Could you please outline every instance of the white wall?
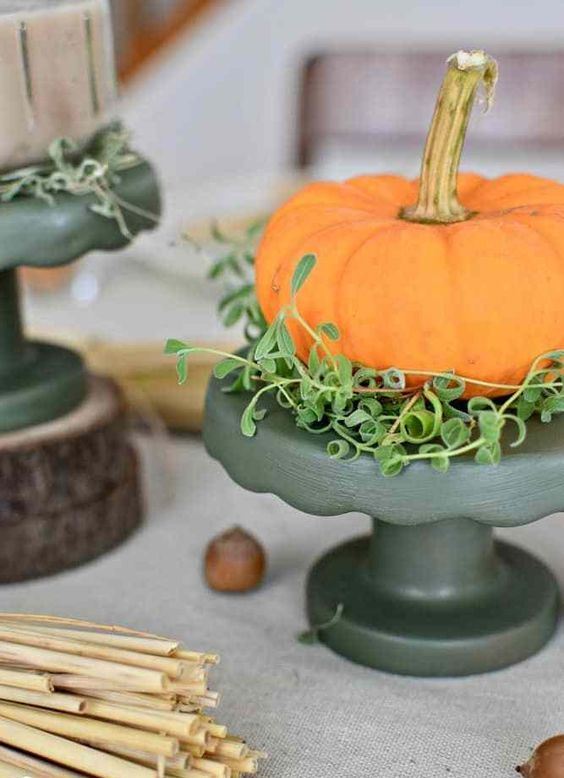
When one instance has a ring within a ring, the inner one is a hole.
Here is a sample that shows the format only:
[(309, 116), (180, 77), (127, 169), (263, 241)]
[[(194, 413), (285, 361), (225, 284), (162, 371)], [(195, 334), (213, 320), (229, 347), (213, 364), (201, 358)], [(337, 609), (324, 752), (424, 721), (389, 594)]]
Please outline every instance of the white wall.
[(538, 47), (563, 45), (564, 5), (561, 0), (498, 2), (491, 0), (452, 1), (385, 0), (232, 0), (134, 84), (125, 102), (124, 115), (136, 134), (137, 144), (159, 164), (166, 180), (211, 178), (256, 171), (270, 172), (285, 169), (291, 160), (294, 143), (296, 92), (300, 64), (306, 55), (331, 43), (400, 46), (440, 44), (447, 54), (461, 47), (488, 47), (495, 56), (495, 45), (515, 43)]

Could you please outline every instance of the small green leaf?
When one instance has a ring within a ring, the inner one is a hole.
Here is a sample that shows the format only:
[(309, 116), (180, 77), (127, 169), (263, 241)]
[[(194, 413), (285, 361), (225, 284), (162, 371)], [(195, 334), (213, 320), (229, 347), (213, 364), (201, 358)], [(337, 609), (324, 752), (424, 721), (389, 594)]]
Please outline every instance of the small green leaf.
[(212, 280), (216, 280), (225, 273), (227, 269), (227, 265), (222, 258), (214, 263), (208, 273), (208, 278)]
[(382, 404), (378, 399), (374, 398), (367, 397), (360, 400), (359, 406), (362, 410), (366, 410), (372, 418), (376, 418), (382, 414), (384, 409)]
[(524, 390), (522, 395), (526, 402), (533, 404), (537, 402), (540, 398), (542, 394), (542, 387), (538, 386), (528, 387)]
[(420, 410), (414, 411), (412, 410), (404, 415), (400, 422), (400, 428), (407, 442), (415, 444), (424, 442), (434, 436), (435, 420), (435, 416), (431, 411), (425, 410)]
[(317, 331), (321, 334), (325, 334), (330, 340), (335, 341), (339, 340), (340, 336), (340, 332), (338, 327), (333, 323), (328, 322), (320, 324), (317, 328)]
[(380, 442), (385, 436), (387, 432), (385, 425), (381, 422), (370, 418), (370, 420), (364, 422), (360, 425), (359, 432), (361, 438), (366, 445), (372, 446)]
[(404, 458), (406, 454), (403, 445), (392, 445), (380, 446), (374, 453), (375, 459), (379, 462), (381, 474), (386, 477), (393, 477), (401, 473), (405, 464)]
[(179, 340), (173, 339), (168, 339), (166, 342), (164, 353), (170, 355), (177, 354), (177, 352), (184, 350), (188, 348), (187, 344)]
[(311, 375), (315, 375), (320, 367), (320, 362), (316, 346), (315, 348), (315, 344), (311, 349), (309, 354), (308, 365), (308, 369)]
[(315, 423), (318, 419), (318, 415), (314, 409), (310, 407), (305, 406), (298, 409), (296, 414), (299, 421), (300, 422), (305, 425), (309, 425)]
[(213, 372), (215, 377), (220, 380), (223, 380), (224, 378), (235, 370), (243, 367), (243, 363), (241, 361), (234, 358), (226, 358), (214, 366)]
[(481, 446), (476, 453), (475, 460), (478, 464), (485, 465), (495, 465), (499, 464), (501, 456), (501, 448), (499, 443), (489, 443)]
[(437, 471), (443, 473), (447, 472), (450, 466), (450, 457), (446, 456), (435, 456), (431, 458), (431, 466)]
[(347, 441), (343, 440), (332, 440), (327, 445), (327, 453), (331, 459), (342, 459), (348, 455), (350, 450), (350, 445)]
[(499, 439), (501, 435), (501, 430), (503, 425), (503, 421), (499, 416), (497, 411), (483, 410), (478, 413), (478, 422), (481, 436), (489, 443), (496, 443)]
[(489, 398), (477, 396), (469, 399), (467, 407), (469, 414), (476, 415), (485, 410), (490, 411), (497, 412), (497, 407), (493, 401)]
[(253, 399), (243, 413), (241, 420), (241, 431), (245, 437), (253, 437), (255, 434), (257, 429), (254, 416), (255, 410), (255, 400)]
[(405, 374), (401, 371), (395, 368), (390, 368), (382, 373), (382, 378), (384, 387), (392, 389), (404, 389), (406, 386), (406, 381)]
[(292, 278), (291, 289), (292, 297), (295, 297), (298, 292), (302, 287), (316, 265), (317, 259), (314, 254), (307, 254), (301, 258), (297, 265)]
[(320, 642), (320, 633), (328, 630), (337, 625), (342, 618), (344, 610), (344, 606), (342, 603), (337, 606), (335, 613), (330, 620), (324, 623), (312, 626), (312, 628), (298, 635), (298, 642), (304, 645), (314, 645)]
[(518, 399), (516, 405), (516, 409), (518, 417), (525, 422), (532, 416), (535, 411), (536, 404), (527, 402), (525, 398), (521, 395)]
[(183, 355), (178, 358), (176, 368), (177, 372), (178, 382), (181, 385), (185, 384), (187, 380), (188, 376), (188, 363), (186, 355)]
[(334, 412), (338, 414), (344, 414), (348, 407), (350, 402), (350, 397), (347, 391), (339, 390), (333, 397), (331, 405)]
[(262, 234), (265, 228), (266, 224), (266, 219), (262, 218), (255, 221), (248, 226), (246, 232), (247, 237), (250, 241), (254, 241), (258, 239)]
[(347, 357), (342, 354), (335, 355), (335, 359), (339, 379), (343, 387), (352, 387), (352, 374), (353, 370), (351, 361)]
[(380, 463), (388, 461), (394, 456), (394, 445), (381, 445), (374, 453), (374, 458)]
[(364, 422), (369, 421), (373, 421), (371, 416), (365, 411), (361, 409), (357, 409), (352, 413), (348, 415), (345, 419), (345, 426), (350, 428), (358, 426)]
[(254, 359), (258, 362), (269, 354), (277, 344), (277, 329), (278, 321), (273, 322), (260, 339), (254, 349)]
[(217, 242), (224, 244), (229, 243), (230, 241), (220, 228), (217, 221), (213, 220), (210, 226), (210, 232), (213, 239)]
[(265, 418), (267, 414), (267, 409), (265, 408), (261, 408), (263, 409), (255, 409), (253, 413), (253, 419), (256, 421), (261, 421)]
[(526, 438), (527, 432), (527, 428), (525, 422), (519, 417), (512, 414), (505, 414), (503, 418), (507, 421), (514, 423), (517, 427), (517, 438), (511, 443), (511, 447), (517, 447), (521, 445)]
[(240, 321), (243, 316), (245, 309), (242, 304), (234, 304), (228, 308), (223, 318), (223, 323), (225, 327), (229, 327), (233, 326)]
[(242, 302), (250, 298), (250, 297), (254, 292), (254, 286), (251, 284), (247, 284), (239, 288), (231, 291), (222, 298), (219, 304), (219, 311), (222, 312), (231, 306), (235, 302)]
[(564, 412), (564, 395), (555, 395), (546, 398), (542, 404), (542, 411), (552, 414), (558, 414)]
[(467, 442), (470, 436), (470, 430), (460, 418), (452, 418), (441, 424), (441, 436), (446, 446), (450, 449), (459, 448)]
[(378, 373), (374, 369), (361, 367), (354, 370), (354, 387), (375, 388), (377, 384), (376, 378)]
[(380, 468), (381, 474), (385, 477), (394, 477), (398, 475), (402, 472), (404, 465), (404, 461), (400, 458), (394, 458), (380, 463)]
[(461, 397), (465, 389), (465, 383), (463, 379), (451, 373), (446, 373), (434, 378), (432, 384), (435, 391), (440, 400), (446, 402), (451, 402)]
[(430, 455), (441, 454), (445, 454), (446, 452), (445, 447), (439, 444), (433, 443), (427, 443), (420, 446), (418, 450), (420, 454)]
[(293, 357), (296, 352), (295, 344), (291, 335), (283, 318), (277, 318), (276, 329), (276, 340), (281, 356), (288, 357)]
[(261, 370), (262, 368), (263, 373), (270, 374), (276, 374), (277, 368), (277, 364), (275, 359), (270, 357), (264, 357), (260, 362)]

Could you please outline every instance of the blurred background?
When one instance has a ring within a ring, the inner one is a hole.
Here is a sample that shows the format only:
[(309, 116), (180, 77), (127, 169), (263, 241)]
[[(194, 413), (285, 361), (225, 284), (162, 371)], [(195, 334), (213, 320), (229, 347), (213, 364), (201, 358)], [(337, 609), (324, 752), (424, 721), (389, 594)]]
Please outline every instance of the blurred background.
[(166, 214), (159, 231), (144, 237), (118, 257), (95, 255), (84, 259), (73, 272), (28, 277), (27, 307), (35, 331), (79, 343), (103, 369), (118, 370), (177, 427), (198, 428), (201, 394), (176, 389), (172, 367), (159, 353), (166, 337), (235, 344), (241, 335), (225, 331), (214, 311), (223, 288), (206, 277), (213, 260), (225, 249), (209, 236), (212, 218), (237, 235), (256, 218), (268, 213), (300, 184), (312, 177), (341, 177), (360, 172), (417, 174), (421, 151), (446, 57), (459, 48), (486, 48), (500, 63), (500, 82), (495, 107), (488, 116), (475, 111), (462, 165), (491, 175), (521, 168), (560, 179), (564, 174), (564, 7), (556, 0), (505, 3), (479, 0), (467, 4), (443, 0), (422, 3), (417, 0), (241, 0), (111, 0), (115, 26), (116, 55), (122, 95), (119, 113), (133, 134), (134, 145), (155, 163), (162, 180)]

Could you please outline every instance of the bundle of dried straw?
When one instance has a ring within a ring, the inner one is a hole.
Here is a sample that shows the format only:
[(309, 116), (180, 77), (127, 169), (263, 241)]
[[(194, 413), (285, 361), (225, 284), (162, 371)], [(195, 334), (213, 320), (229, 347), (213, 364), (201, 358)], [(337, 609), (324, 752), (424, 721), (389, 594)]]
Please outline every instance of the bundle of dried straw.
[(184, 650), (179, 642), (144, 633), (69, 619), (21, 614), (0, 614), (0, 778), (82, 778), (86, 775), (101, 778), (233, 778), (257, 772), (259, 761), (263, 756), (202, 711), (218, 706), (219, 695), (208, 689), (208, 670), (220, 660), (216, 655)]

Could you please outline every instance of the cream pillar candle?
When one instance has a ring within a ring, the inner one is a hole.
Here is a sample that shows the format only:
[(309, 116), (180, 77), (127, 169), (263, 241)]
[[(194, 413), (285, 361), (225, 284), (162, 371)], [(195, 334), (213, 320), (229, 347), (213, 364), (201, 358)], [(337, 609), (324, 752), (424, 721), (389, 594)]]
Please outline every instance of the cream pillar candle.
[(56, 138), (64, 136), (83, 142), (108, 120), (116, 90), (111, 23), (108, 0), (0, 0), (0, 170), (14, 169), (45, 158), (50, 143)]

